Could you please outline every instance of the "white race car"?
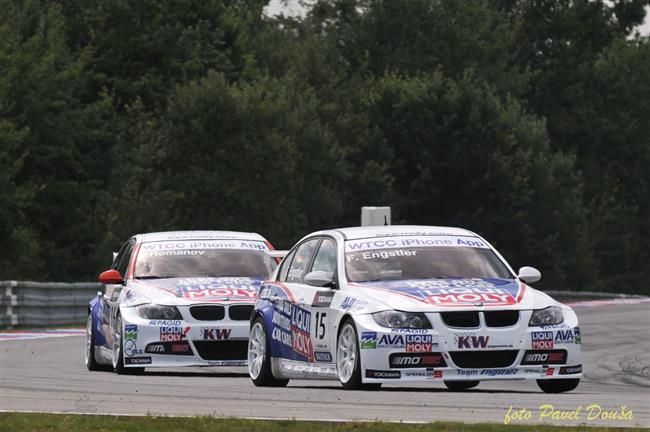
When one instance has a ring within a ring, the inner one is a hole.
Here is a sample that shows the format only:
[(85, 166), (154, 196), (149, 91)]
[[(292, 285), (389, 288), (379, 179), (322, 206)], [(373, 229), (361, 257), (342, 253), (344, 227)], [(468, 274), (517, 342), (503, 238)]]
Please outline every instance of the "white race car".
[(581, 339), (577, 316), (572, 309), (527, 285), (540, 279), (539, 270), (523, 266), (517, 275), (501, 255), (484, 239), (472, 232), (456, 228), (417, 226), (383, 226), (338, 229), (316, 232), (304, 237), (287, 255), (270, 279), (262, 284), (252, 317), (248, 354), (249, 375), (257, 386), (283, 386), (292, 378), (339, 379), (345, 388), (378, 387), (383, 383), (443, 381), (448, 388), (461, 390), (474, 387), (485, 380), (535, 379), (543, 392), (556, 393), (576, 389), (581, 376)]
[(85, 362), (89, 370), (112, 369), (118, 373), (141, 373), (145, 367), (208, 366), (242, 366), (246, 364), (249, 321), (260, 283), (277, 267), (271, 244), (258, 234), (222, 231), (182, 231), (136, 235), (126, 242), (117, 254), (110, 269), (100, 274), (99, 279), (104, 285), (102, 291), (89, 303)]

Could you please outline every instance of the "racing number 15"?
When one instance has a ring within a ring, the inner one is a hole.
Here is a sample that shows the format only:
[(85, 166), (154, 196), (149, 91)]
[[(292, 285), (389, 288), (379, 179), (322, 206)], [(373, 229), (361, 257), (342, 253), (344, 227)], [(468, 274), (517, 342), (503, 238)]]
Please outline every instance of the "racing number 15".
[(316, 312), (315, 329), (316, 338), (321, 340), (324, 339), (326, 330), (325, 320), (327, 315), (327, 313), (323, 312)]

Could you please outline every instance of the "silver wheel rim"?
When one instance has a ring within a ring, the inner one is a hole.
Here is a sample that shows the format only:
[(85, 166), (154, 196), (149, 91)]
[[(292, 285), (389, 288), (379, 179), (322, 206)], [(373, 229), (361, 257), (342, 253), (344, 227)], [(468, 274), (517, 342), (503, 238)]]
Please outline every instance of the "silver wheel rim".
[(248, 366), (249, 374), (252, 379), (257, 379), (261, 372), (264, 360), (266, 346), (266, 342), (264, 332), (261, 323), (258, 322), (254, 324), (249, 337), (248, 352)]
[(86, 329), (86, 347), (84, 359), (85, 365), (88, 366), (90, 362), (91, 355), (92, 335), (92, 315), (89, 315), (88, 317)]
[(357, 353), (357, 343), (354, 329), (350, 324), (346, 324), (342, 330), (338, 340), (337, 349), (337, 369), (340, 381), (343, 383), (347, 383), (352, 377), (356, 365)]
[(117, 368), (121, 354), (121, 319), (122, 318), (118, 317), (114, 331), (113, 343), (112, 348), (113, 346), (113, 356), (112, 363), (114, 368)]

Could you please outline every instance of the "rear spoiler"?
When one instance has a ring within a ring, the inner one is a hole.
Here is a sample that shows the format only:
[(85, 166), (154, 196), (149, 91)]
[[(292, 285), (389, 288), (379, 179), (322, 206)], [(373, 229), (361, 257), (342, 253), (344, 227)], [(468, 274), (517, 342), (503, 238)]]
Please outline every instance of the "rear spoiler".
[(287, 255), (289, 251), (287, 250), (271, 250), (267, 252), (271, 257), (276, 258), (283, 258)]

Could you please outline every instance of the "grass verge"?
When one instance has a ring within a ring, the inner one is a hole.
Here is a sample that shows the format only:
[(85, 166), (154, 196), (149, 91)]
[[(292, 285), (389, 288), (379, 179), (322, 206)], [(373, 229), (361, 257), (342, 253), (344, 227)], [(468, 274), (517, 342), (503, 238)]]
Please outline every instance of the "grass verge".
[(543, 425), (504, 425), (493, 423), (470, 424), (446, 422), (437, 422), (426, 424), (410, 424), (375, 422), (349, 422), (345, 423), (285, 420), (255, 420), (228, 418), (200, 417), (138, 417), (56, 414), (26, 413), (0, 413), (0, 431), (46, 431), (59, 432), (82, 431), (105, 432), (121, 431), (128, 432), (150, 432), (157, 431), (174, 432), (178, 431), (207, 432), (241, 432), (245, 431), (266, 432), (360, 432), (372, 431), (383, 432), (465, 431), (472, 432), (486, 432), (506, 430), (528, 432), (565, 431), (585, 431), (594, 432), (614, 430), (619, 431), (641, 431), (641, 428), (568, 427)]

